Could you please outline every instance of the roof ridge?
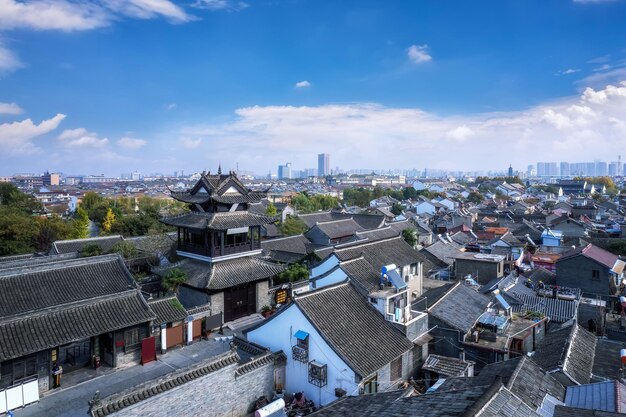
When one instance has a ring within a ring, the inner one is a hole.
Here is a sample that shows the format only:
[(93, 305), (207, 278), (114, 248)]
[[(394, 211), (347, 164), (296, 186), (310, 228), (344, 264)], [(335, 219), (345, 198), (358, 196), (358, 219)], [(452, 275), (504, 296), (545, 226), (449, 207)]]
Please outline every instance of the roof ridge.
[(62, 243), (66, 242), (69, 243), (84, 241), (99, 240), (109, 239), (118, 237), (124, 240), (123, 236), (119, 234), (115, 235), (99, 236), (96, 237), (82, 238), (73, 239), (59, 240), (54, 241), (53, 244)]
[(363, 246), (377, 244), (390, 241), (395, 240), (401, 239), (401, 236), (394, 236), (392, 237), (386, 238), (374, 241), (369, 241), (369, 240), (361, 244), (355, 245), (348, 247), (336, 249), (336, 251), (342, 250), (353, 249), (357, 246)]
[(328, 291), (349, 285), (350, 278), (346, 278), (346, 279), (338, 283), (325, 286), (318, 289), (315, 289), (298, 294), (294, 293), (293, 298), (294, 302), (297, 302), (297, 300), (302, 299)]
[(138, 296), (145, 301), (145, 300), (137, 290), (130, 288), (124, 291), (97, 296), (86, 299), (77, 300), (65, 303), (23, 312), (17, 314), (6, 316), (0, 318), (0, 323), (3, 324), (9, 323), (31, 317), (38, 317), (50, 314), (52, 312), (58, 311), (90, 305), (95, 305), (96, 303), (109, 301), (110, 299), (125, 298), (133, 296)]
[(123, 261), (120, 254), (116, 253), (109, 254), (106, 254), (94, 256), (64, 259), (55, 260), (51, 260), (51, 262), (28, 265), (15, 266), (6, 268), (2, 268), (0, 263), (0, 279), (12, 277), (26, 273), (26, 271), (33, 273), (43, 272), (52, 270), (63, 269), (113, 261)]

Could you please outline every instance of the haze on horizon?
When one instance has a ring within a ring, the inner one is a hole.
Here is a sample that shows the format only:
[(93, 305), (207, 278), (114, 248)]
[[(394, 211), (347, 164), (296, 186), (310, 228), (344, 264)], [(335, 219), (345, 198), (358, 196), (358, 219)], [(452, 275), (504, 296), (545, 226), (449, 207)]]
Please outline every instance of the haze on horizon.
[(136, 170), (144, 172), (197, 171), (221, 166), (262, 173), (275, 172), (277, 163), (291, 162), (296, 170), (315, 167), (317, 153), (331, 153), (331, 167), (352, 168), (384, 167), (471, 170), (505, 169), (510, 162), (519, 171), (538, 161), (613, 161), (626, 144), (626, 0), (497, 1), (471, 2), (385, 1), (237, 0), (94, 0), (88, 1), (0, 0), (0, 175), (51, 170), (75, 173), (116, 175)]

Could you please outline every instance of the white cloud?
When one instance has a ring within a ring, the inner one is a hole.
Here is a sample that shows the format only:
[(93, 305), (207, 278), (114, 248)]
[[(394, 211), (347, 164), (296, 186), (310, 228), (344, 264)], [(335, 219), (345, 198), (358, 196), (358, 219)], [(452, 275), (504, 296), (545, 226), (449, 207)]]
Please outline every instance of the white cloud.
[(215, 10), (238, 11), (242, 10), (250, 6), (248, 4), (242, 1), (224, 0), (198, 0), (191, 6), (201, 9)]
[(23, 113), (24, 111), (22, 108), (15, 103), (6, 103), (0, 102), (0, 114), (13, 115), (18, 115)]
[(14, 53), (2, 45), (0, 41), (0, 73), (5, 72), (12, 71), (19, 68), (23, 66), (22, 62), (20, 60)]
[(189, 137), (184, 137), (179, 140), (180, 145), (184, 148), (187, 149), (194, 149), (198, 148), (201, 144), (203, 139), (199, 138), (194, 139)]
[(32, 119), (27, 119), (10, 123), (0, 124), (0, 149), (2, 149), (0, 156), (8, 156), (24, 154), (30, 154), (38, 152), (39, 148), (31, 141), (40, 136), (48, 133), (56, 129), (60, 123), (66, 116), (62, 114), (58, 114), (52, 118), (45, 120), (38, 124), (33, 123)]
[(575, 73), (580, 72), (580, 69), (569, 68), (569, 69), (557, 71), (556, 75), (567, 75)]
[(109, 9), (127, 16), (140, 19), (151, 19), (161, 17), (165, 18), (174, 23), (181, 23), (190, 21), (196, 19), (188, 14), (179, 6), (168, 0), (105, 0), (105, 4)]
[(99, 148), (108, 144), (109, 142), (108, 138), (99, 138), (97, 134), (92, 132), (88, 132), (85, 128), (78, 128), (65, 130), (59, 135), (59, 138), (65, 146), (69, 147), (78, 148), (88, 147)]
[(140, 148), (146, 145), (147, 141), (142, 139), (135, 138), (129, 137), (123, 137), (117, 141), (117, 144), (122, 147), (131, 150), (135, 150)]
[(295, 85), (295, 87), (300, 88), (306, 88), (311, 86), (311, 84), (309, 81), (305, 80), (298, 82)]
[(428, 53), (428, 45), (411, 45), (407, 50), (407, 55), (410, 61), (417, 64), (428, 62), (432, 60), (432, 56)]
[[(334, 165), (346, 168), (376, 168), (392, 165), (399, 168), (425, 167), (488, 170), (511, 163), (522, 168), (540, 157), (536, 155), (548, 155), (554, 160), (580, 161), (598, 159), (612, 160), (615, 149), (626, 148), (626, 123), (617, 123), (626, 119), (626, 83), (599, 89), (588, 89), (580, 96), (530, 108), (520, 111), (443, 117), (414, 108), (390, 108), (375, 104), (339, 104), (316, 106), (258, 106), (242, 108), (236, 111), (236, 119), (228, 123), (185, 127), (180, 134), (188, 138), (188, 144), (199, 146), (201, 137), (206, 143), (207, 152), (194, 152), (195, 164), (201, 167), (209, 161), (245, 161), (248, 166), (261, 172), (274, 169), (273, 163), (288, 156), (294, 165), (303, 168), (314, 165), (315, 155), (323, 150), (330, 150)], [(443, 157), (433, 159), (434, 152)]]
[(165, 109), (168, 111), (175, 109), (177, 106), (177, 104), (175, 103), (172, 103), (165, 105)]
[(447, 132), (446, 136), (459, 142), (462, 142), (475, 135), (474, 131), (466, 125), (462, 125), (455, 128)]
[(103, 8), (93, 3), (76, 3), (63, 0), (39, 0), (28, 2), (20, 2), (13, 0), (0, 0), (0, 29), (26, 28), (40, 30), (60, 30), (64, 31), (87, 30), (107, 25), (109, 21), (109, 16)]
[(184, 9), (169, 0), (106, 0), (83, 2), (77, 2), (65, 0), (35, 0), (27, 2), (12, 0), (0, 0), (0, 29), (17, 29), (24, 28), (38, 30), (57, 30), (69, 32), (73, 31), (90, 30), (109, 25), (113, 21), (123, 16), (141, 19), (165, 18), (173, 23), (180, 23), (194, 20), (194, 17), (186, 13)]

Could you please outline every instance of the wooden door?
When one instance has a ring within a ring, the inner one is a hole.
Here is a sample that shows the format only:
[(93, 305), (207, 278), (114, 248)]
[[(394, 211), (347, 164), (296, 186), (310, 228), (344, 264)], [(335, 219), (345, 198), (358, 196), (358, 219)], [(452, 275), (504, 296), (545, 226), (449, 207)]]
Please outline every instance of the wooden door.
[(166, 348), (170, 348), (179, 345), (183, 345), (184, 329), (184, 325), (178, 325), (180, 326), (170, 327), (166, 329)]
[(224, 321), (226, 322), (234, 320), (256, 312), (256, 286), (252, 283), (251, 285), (239, 287), (228, 290), (224, 293)]
[(193, 339), (200, 338), (201, 338), (202, 334), (202, 319), (197, 319), (192, 322), (192, 335)]

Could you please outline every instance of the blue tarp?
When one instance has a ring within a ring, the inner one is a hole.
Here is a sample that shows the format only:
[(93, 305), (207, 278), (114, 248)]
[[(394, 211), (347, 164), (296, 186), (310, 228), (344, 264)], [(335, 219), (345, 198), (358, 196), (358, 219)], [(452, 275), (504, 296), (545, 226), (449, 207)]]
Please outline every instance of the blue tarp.
[(299, 330), (295, 333), (294, 337), (300, 340), (304, 340), (303, 341), (307, 339), (309, 335), (310, 334), (306, 332), (301, 330)]

